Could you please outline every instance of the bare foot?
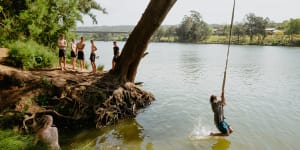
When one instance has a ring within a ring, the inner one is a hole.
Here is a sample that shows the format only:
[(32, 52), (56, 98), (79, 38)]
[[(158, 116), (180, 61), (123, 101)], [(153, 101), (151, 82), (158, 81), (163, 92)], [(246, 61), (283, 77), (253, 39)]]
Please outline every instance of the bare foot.
[(230, 134), (233, 133), (233, 128), (231, 127), (229, 127), (229, 132)]

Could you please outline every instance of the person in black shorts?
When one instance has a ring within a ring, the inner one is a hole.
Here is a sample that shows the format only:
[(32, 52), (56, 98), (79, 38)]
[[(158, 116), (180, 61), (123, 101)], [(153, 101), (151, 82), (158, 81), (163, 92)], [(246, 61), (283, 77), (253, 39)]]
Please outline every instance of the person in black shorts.
[(90, 58), (92, 69), (92, 73), (95, 74), (96, 72), (96, 66), (95, 62), (96, 56), (95, 52), (97, 49), (97, 47), (95, 45), (93, 40), (89, 41), (91, 42), (91, 51)]
[(117, 42), (115, 41), (113, 41), (113, 51), (114, 55), (112, 61), (112, 71), (114, 69), (116, 64), (119, 60), (119, 56), (120, 54), (118, 45), (117, 47)]
[(223, 107), (225, 104), (225, 98), (223, 93), (222, 92), (221, 101), (219, 101), (217, 100), (217, 96), (213, 95), (211, 95), (210, 100), (211, 106), (214, 113), (214, 122), (216, 126), (220, 132), (221, 133), (212, 133), (209, 135), (214, 136), (229, 136), (233, 131), (233, 130), (230, 125), (227, 124), (224, 119), (225, 119), (224, 114)]
[(77, 43), (76, 48), (77, 53), (78, 51), (78, 56), (77, 57), (80, 62), (80, 67), (81, 71), (83, 71), (84, 65), (84, 49), (85, 45), (84, 42), (84, 38), (82, 37), (81, 36), (80, 41), (81, 42)]
[(61, 70), (66, 70), (66, 51), (67, 43), (65, 39), (65, 35), (63, 34), (61, 34), (58, 40), (57, 45), (58, 43), (59, 53), (59, 65)]
[(76, 53), (77, 55), (76, 48), (76, 44), (74, 43), (76, 43), (74, 39), (71, 39), (71, 54), (72, 62), (73, 70), (75, 70), (76, 64)]

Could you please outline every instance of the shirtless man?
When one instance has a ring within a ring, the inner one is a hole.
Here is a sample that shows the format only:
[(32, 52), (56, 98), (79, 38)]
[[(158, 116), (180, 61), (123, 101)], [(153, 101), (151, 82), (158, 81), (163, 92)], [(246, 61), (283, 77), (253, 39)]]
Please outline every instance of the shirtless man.
[(48, 115), (44, 115), (46, 116), (43, 116), (44, 126), (38, 130), (35, 137), (34, 144), (35, 145), (40, 141), (44, 144), (46, 145), (49, 150), (60, 150), (60, 148), (58, 138), (58, 131), (56, 127), (52, 127), (53, 121), (53, 120), (52, 116)]
[(78, 53), (78, 57), (77, 57), (80, 62), (80, 66), (81, 72), (83, 70), (84, 66), (84, 49), (85, 45), (84, 42), (84, 38), (82, 37), (81, 36), (80, 40), (79, 44), (78, 42), (76, 46), (76, 50)]
[(91, 42), (91, 50), (90, 59), (92, 67), (92, 74), (95, 74), (96, 72), (96, 66), (95, 62), (96, 56), (95, 52), (97, 49), (97, 47), (95, 45), (93, 40), (89, 41)]
[[(58, 38), (58, 42), (57, 45), (58, 43), (59, 53), (59, 63), (61, 70), (66, 70), (66, 51), (67, 43), (65, 39), (65, 35), (63, 34), (61, 34), (59, 40)], [(63, 62), (63, 67), (62, 65)]]
[(73, 70), (75, 70), (76, 66), (76, 57), (77, 53), (76, 48), (76, 44), (74, 39), (72, 39), (71, 42), (71, 52), (72, 62)]
[(113, 41), (113, 51), (114, 55), (112, 61), (112, 71), (115, 67), (115, 66), (119, 59), (120, 52), (119, 51), (119, 47), (117, 46), (117, 42), (115, 41)]

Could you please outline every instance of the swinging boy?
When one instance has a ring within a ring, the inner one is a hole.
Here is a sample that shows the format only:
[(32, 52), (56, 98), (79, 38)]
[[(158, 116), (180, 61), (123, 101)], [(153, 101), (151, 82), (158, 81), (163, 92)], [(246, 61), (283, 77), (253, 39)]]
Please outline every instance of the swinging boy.
[(209, 135), (214, 136), (229, 136), (233, 131), (233, 130), (230, 125), (229, 125), (223, 120), (225, 119), (224, 114), (223, 107), (225, 104), (225, 99), (223, 91), (222, 93), (221, 100), (217, 100), (217, 96), (213, 95), (211, 95), (210, 100), (211, 106), (214, 113), (214, 122), (216, 126), (220, 132), (221, 133), (212, 133)]
[(230, 29), (229, 35), (228, 46), (226, 62), (225, 68), (223, 81), (222, 88), (221, 101), (217, 100), (217, 96), (213, 95), (211, 95), (210, 100), (211, 105), (213, 113), (214, 113), (214, 122), (220, 133), (212, 133), (209, 135), (214, 136), (229, 136), (233, 131), (233, 129), (223, 120), (225, 119), (224, 114), (223, 108), (225, 104), (225, 98), (224, 94), (225, 88), (226, 74), (227, 70), (229, 53), (231, 41), (232, 29), (234, 17), (235, 5), (235, 0), (234, 0), (232, 13)]

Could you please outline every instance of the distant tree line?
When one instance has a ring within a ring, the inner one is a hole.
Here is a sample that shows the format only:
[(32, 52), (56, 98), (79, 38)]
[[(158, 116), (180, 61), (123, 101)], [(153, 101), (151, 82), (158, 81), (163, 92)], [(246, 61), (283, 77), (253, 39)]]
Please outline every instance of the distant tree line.
[[(240, 44), (244, 42), (247, 37), (249, 39), (247, 44), (264, 44), (265, 39), (269, 35), (281, 35), (289, 38), (287, 42), (298, 42), (297, 45), (300, 45), (300, 38), (296, 35), (300, 33), (300, 18), (296, 19), (292, 19), (279, 23), (272, 22), (269, 18), (265, 18), (258, 16), (257, 17), (254, 13), (250, 13), (245, 16), (244, 22), (238, 22), (234, 23), (232, 32), (234, 37), (234, 41), (236, 44)], [(202, 18), (199, 12), (195, 11), (191, 11), (191, 13), (189, 16), (185, 15), (180, 24), (175, 26), (164, 26), (158, 29), (151, 40), (161, 42), (165, 41), (170, 42), (192, 42), (196, 43), (201, 42), (207, 42), (211, 36), (225, 36), (224, 43), (228, 40), (225, 39), (229, 32), (229, 25), (208, 25)], [(223, 42), (219, 40), (218, 42)]]
[[(268, 17), (264, 18), (265, 17), (256, 16), (253, 12), (245, 15), (243, 22), (234, 22), (232, 32), (233, 37), (232, 44), (245, 44), (268, 45), (289, 45), (300, 46), (300, 18), (292, 19), (278, 23), (271, 21)], [(196, 11), (191, 11), (189, 15), (185, 15), (182, 20), (178, 25), (165, 25), (156, 30), (155, 34), (152, 36), (151, 40), (155, 42), (175, 42), (198, 43), (220, 43), (224, 44), (228, 42), (229, 29), (230, 25), (209, 24), (204, 21), (200, 13)], [(104, 41), (117, 40), (126, 41), (129, 35), (130, 34), (116, 33), (111, 33), (108, 31), (114, 30), (114, 26), (113, 26), (104, 33), (98, 33), (88, 34), (84, 33), (83, 35), (94, 39)], [(92, 31), (96, 28), (87, 28)]]

